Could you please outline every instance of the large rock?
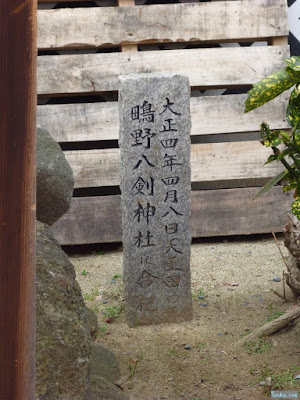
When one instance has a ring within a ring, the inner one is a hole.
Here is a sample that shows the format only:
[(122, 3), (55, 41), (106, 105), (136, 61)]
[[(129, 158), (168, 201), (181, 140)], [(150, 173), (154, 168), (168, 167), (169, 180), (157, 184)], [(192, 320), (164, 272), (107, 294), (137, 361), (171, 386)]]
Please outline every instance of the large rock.
[(86, 309), (80, 288), (75, 279), (75, 271), (67, 256), (62, 250), (58, 243), (54, 240), (47, 226), (38, 222), (37, 229), (36, 263), (37, 267), (37, 287), (36, 310), (37, 314), (36, 329), (36, 399), (51, 400), (90, 400), (89, 383), (89, 372), (91, 352), (91, 339), (90, 328), (86, 323)]
[(74, 180), (72, 171), (59, 145), (50, 135), (45, 129), (37, 128), (37, 135), (36, 156), (37, 166), (37, 219), (42, 222), (51, 225), (61, 217), (70, 207), (74, 186)]
[(37, 221), (36, 268), (36, 289), (36, 387), (35, 400), (127, 400), (127, 396), (113, 383), (120, 378), (120, 371), (118, 362), (114, 354), (100, 344), (92, 346), (91, 336), (97, 329), (97, 319), (95, 315), (84, 303), (81, 290), (75, 278), (75, 270), (68, 258), (52, 235), (47, 225)]
[(109, 350), (104, 347), (100, 344), (95, 344), (92, 348), (91, 365), (90, 370), (90, 374), (91, 378), (98, 377), (96, 376), (101, 376), (105, 378), (112, 383), (120, 379), (120, 369), (119, 364), (114, 354)]
[(91, 382), (92, 382), (92, 388), (93, 386), (91, 400), (129, 400), (128, 396), (120, 389), (102, 376), (98, 376), (98, 377), (95, 376)]
[(128, 400), (127, 395), (118, 387), (113, 383), (120, 379), (120, 369), (119, 364), (114, 354), (109, 350), (104, 347), (100, 344), (97, 344), (92, 347), (91, 363), (90, 368), (90, 379), (92, 391), (92, 400)]

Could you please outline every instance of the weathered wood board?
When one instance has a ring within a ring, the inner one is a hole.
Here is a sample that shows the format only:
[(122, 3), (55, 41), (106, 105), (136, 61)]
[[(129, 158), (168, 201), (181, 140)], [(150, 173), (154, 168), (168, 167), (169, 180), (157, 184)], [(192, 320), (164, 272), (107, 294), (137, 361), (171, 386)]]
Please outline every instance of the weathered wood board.
[[(286, 105), (288, 101), (288, 95), (284, 93), (282, 95), (253, 112), (243, 114), (244, 102), (247, 96), (246, 94), (225, 96), (212, 96), (193, 98), (190, 100), (192, 123), (191, 136), (226, 133), (258, 131), (262, 121), (267, 120), (268, 116), (273, 115), (269, 122), (271, 129), (285, 129), (289, 127), (285, 117), (286, 111)], [(42, 105), (37, 107), (37, 124), (50, 131), (55, 140), (62, 143), (67, 142), (75, 142), (109, 140), (117, 140), (119, 137), (119, 114), (117, 102), (101, 103), (65, 104), (53, 105)]]
[[(202, 237), (236, 235), (245, 235), (281, 231), (287, 220), (286, 212), (292, 200), (292, 193), (282, 193), (282, 187), (276, 187), (260, 198), (253, 200), (259, 189), (255, 188), (211, 190), (193, 192), (191, 197), (192, 203), (191, 228), (192, 237)], [(122, 236), (121, 223), (120, 196), (100, 196), (102, 197), (73, 198), (70, 210), (50, 228), (57, 239), (62, 245), (82, 244), (106, 242), (120, 242)]]
[[(271, 150), (264, 147), (257, 141), (247, 141), (243, 142), (235, 142), (215, 143), (195, 144), (191, 146), (191, 182), (205, 182), (221, 180), (273, 177), (283, 169), (280, 163), (272, 163), (262, 167), (270, 154)], [(119, 149), (99, 149), (101, 150), (71, 151), (65, 151), (65, 155), (73, 170), (75, 181), (75, 188), (106, 186), (117, 186), (120, 184), (119, 171)]]
[(234, 85), (249, 85), (253, 84), (276, 69), (282, 68), (284, 60), (289, 56), (289, 46), (265, 46), (261, 47), (219, 48), (184, 50), (112, 53), (51, 56), (38, 56), (37, 71), (38, 82), (37, 91), (39, 95), (52, 95), (82, 93), (97, 93), (103, 91), (118, 91), (118, 76), (122, 75), (144, 73), (175, 73), (188, 76), (191, 87), (222, 86), (226, 87)]
[[(97, 0), (98, 7), (76, 7), (76, 0), (56, 0), (55, 3), (72, 1), (69, 8), (38, 10), (38, 50), (59, 50), (62, 55), (42, 55), (38, 57), (38, 94), (40, 98), (67, 96), (106, 96), (103, 92), (118, 91), (118, 75), (138, 73), (176, 73), (188, 76), (192, 88), (200, 89), (248, 87), (273, 71), (283, 67), (284, 61), (289, 55), (286, 0), (237, 0), (136, 6), (134, 0), (120, 0), (115, 3)], [(192, 142), (221, 140), (225, 143), (192, 144), (191, 159), (193, 187), (215, 189), (192, 191), (192, 237), (235, 235), (281, 231), (285, 221), (284, 212), (289, 208), (291, 194), (283, 194), (280, 186), (255, 201), (251, 200), (259, 189), (249, 186), (259, 185), (282, 169), (281, 165), (275, 163), (262, 167), (270, 153), (257, 141), (244, 141), (257, 132), (262, 121), (270, 124), (271, 129), (287, 129), (285, 111), (288, 95), (284, 93), (272, 102), (250, 113), (243, 113), (246, 94), (200, 97), (191, 97)], [(119, 139), (119, 115), (117, 102), (82, 103), (38, 105), (37, 124), (48, 130), (57, 141), (71, 148), (73, 142), (80, 142), (85, 148), (91, 141), (103, 148), (102, 141), (115, 141)], [(70, 211), (52, 227), (56, 237), (63, 244), (78, 244), (121, 241), (120, 196), (107, 196), (74, 198)], [(115, 148), (65, 151), (74, 172), (76, 188), (88, 192), (88, 188), (104, 188), (106, 192), (119, 185), (119, 150)], [(178, 43), (204, 44), (203, 48), (190, 49), (138, 51), (137, 45), (169, 43), (172, 48)], [(256, 46), (214, 48), (215, 43), (253, 41), (267, 40), (270, 46)], [(53, 0), (39, 0), (39, 3), (53, 3)], [(106, 47), (117, 47), (112, 54)], [(242, 142), (229, 142), (234, 137)], [(216, 190), (215, 187), (232, 188)], [(94, 53), (98, 47), (102, 53)], [(81, 51), (91, 54), (75, 54)]]
[[(143, 7), (110, 7), (44, 10), (38, 10), (38, 45), (39, 49), (84, 48), (107, 46), (117, 46), (121, 44), (174, 42), (226, 41), (230, 40), (267, 38), (288, 35), (287, 16), (287, 6), (285, 0), (261, 1), (246, 0), (248, 1), (207, 2), (203, 3), (151, 5)], [(242, 25), (241, 20), (248, 21)]]

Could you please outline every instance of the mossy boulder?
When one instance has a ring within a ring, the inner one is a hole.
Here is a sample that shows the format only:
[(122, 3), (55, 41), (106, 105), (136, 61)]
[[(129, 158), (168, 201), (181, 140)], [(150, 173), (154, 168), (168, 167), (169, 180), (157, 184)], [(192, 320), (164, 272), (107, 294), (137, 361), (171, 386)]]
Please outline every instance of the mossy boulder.
[(72, 170), (64, 155), (59, 145), (45, 129), (38, 128), (36, 138), (36, 163), (37, 207), (37, 220), (45, 223), (51, 225), (59, 219), (70, 208), (74, 187), (74, 179)]
[(36, 291), (36, 399), (51, 400), (90, 400), (89, 373), (92, 341), (89, 326), (86, 322), (86, 307), (84, 303), (80, 287), (75, 279), (75, 269), (57, 242), (52, 237), (47, 225), (37, 222), (36, 265)]

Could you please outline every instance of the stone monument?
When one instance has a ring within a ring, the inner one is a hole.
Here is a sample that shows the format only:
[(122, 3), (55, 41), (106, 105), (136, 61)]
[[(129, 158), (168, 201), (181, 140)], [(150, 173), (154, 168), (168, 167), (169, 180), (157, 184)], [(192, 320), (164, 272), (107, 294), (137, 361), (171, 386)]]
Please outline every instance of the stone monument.
[(119, 92), (121, 173), (122, 212), (125, 296), (127, 321), (129, 326), (144, 325), (167, 322), (177, 322), (192, 319), (192, 305), (190, 285), (190, 247), (191, 239), (189, 230), (191, 181), (190, 174), (190, 87), (187, 77), (178, 75), (168, 75), (141, 74), (135, 75), (121, 76)]

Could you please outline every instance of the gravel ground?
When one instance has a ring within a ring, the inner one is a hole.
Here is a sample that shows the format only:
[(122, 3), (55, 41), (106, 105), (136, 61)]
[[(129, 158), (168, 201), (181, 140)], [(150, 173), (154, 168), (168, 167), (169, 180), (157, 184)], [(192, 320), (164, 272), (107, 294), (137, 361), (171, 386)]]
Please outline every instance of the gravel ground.
[[(193, 321), (185, 323), (129, 328), (123, 319), (122, 247), (118, 244), (68, 250), (87, 304), (98, 314), (99, 328), (96, 340), (102, 343), (116, 354), (120, 362), (122, 374), (122, 387), (132, 400), (184, 399), (189, 400), (251, 400), (270, 399), (270, 387), (258, 385), (268, 376), (273, 378), (272, 388), (276, 389), (279, 380), (283, 389), (300, 389), (297, 381), (291, 379), (300, 373), (300, 329), (299, 324), (261, 341), (249, 348), (236, 345), (239, 338), (292, 306), (273, 294), (272, 289), (283, 291), (282, 274), (285, 267), (278, 250), (271, 235), (198, 241), (192, 244), (191, 255), (192, 288), (194, 315)], [(281, 282), (275, 282), (273, 278), (281, 278)], [(292, 299), (287, 287), (288, 298)]]

